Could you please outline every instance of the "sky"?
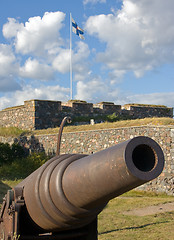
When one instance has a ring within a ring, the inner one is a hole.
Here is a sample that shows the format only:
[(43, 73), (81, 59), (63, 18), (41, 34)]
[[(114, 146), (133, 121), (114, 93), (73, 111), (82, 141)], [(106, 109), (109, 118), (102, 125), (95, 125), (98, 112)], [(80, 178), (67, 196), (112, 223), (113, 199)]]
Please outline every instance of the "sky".
[(73, 99), (84, 100), (88, 102), (97, 103), (103, 101), (107, 101), (123, 105), (129, 103), (156, 104), (174, 107), (174, 0), (78, 0), (74, 1), (68, 0), (61, 1), (53, 0), (0, 0), (0, 110), (9, 107), (23, 104), (25, 100), (37, 99), (44, 100), (55, 100), (65, 102), (70, 100), (70, 13), (76, 22), (84, 31), (84, 41), (72, 32), (72, 58), (73, 80)]

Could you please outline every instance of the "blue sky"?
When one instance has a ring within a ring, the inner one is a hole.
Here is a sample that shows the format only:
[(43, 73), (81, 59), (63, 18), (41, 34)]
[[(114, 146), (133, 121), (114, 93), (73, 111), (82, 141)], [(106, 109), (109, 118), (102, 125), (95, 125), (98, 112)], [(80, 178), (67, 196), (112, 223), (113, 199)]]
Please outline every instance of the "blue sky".
[(161, 104), (174, 107), (174, 0), (81, 0), (71, 1), (43, 0), (31, 1), (17, 0), (1, 0), (0, 15), (0, 109), (21, 104), (26, 100), (33, 99), (44, 99), (66, 101), (70, 100), (70, 53), (69, 49), (70, 37), (70, 13), (79, 26), (85, 30), (84, 41), (72, 33), (73, 91), (73, 98), (95, 103), (102, 101), (109, 101), (123, 105), (128, 103)]

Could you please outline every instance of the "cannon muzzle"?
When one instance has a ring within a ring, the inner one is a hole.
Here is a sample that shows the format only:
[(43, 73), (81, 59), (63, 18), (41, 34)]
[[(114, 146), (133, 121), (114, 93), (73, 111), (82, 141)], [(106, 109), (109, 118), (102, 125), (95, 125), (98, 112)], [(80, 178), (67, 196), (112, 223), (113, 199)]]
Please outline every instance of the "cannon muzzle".
[[(159, 145), (153, 140), (147, 137), (140, 136), (116, 145), (97, 153), (88, 156), (81, 154), (66, 154), (54, 157), (47, 162), (18, 185), (17, 184), (16, 189), (22, 189), (22, 199), (24, 200), (21, 217), (19, 216), (19, 230), (24, 236), (29, 231), (41, 234), (47, 232), (55, 232), (70, 231), (74, 229), (81, 229), (95, 221), (97, 216), (111, 199), (116, 197), (159, 176), (163, 170), (164, 164), (164, 155)], [(26, 218), (26, 227), (22, 218)], [(93, 237), (88, 238), (79, 239), (98, 239)]]

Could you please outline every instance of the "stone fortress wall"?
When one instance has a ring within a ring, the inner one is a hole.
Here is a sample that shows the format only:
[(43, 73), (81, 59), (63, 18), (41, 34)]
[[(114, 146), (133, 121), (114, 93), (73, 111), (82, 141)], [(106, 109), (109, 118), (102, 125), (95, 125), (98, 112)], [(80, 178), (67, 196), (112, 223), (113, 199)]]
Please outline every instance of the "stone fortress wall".
[[(159, 192), (164, 192), (174, 196), (174, 126), (156, 126), (148, 125), (150, 126), (127, 127), (111, 129), (95, 130), (75, 132), (63, 133), (62, 137), (61, 146), (61, 154), (67, 153), (68, 154), (80, 153), (87, 154), (92, 154), (132, 138), (138, 136), (146, 136), (151, 138), (155, 140), (161, 147), (164, 153), (165, 161), (165, 167), (162, 173), (158, 178), (153, 181), (143, 185), (138, 189)], [(54, 156), (56, 151), (57, 143), (57, 134), (48, 134), (46, 135), (24, 136), (20, 136), (16, 138), (12, 137), (0, 137), (0, 142), (8, 142), (9, 144), (18, 143), (26, 149), (31, 152), (39, 152), (43, 151), (50, 154)]]
[(5, 110), (0, 111), (0, 126), (7, 127), (13, 126), (18, 128), (32, 130), (36, 129), (40, 129), (51, 128), (59, 126), (62, 119), (66, 116), (70, 116), (73, 118), (84, 117), (88, 117), (93, 119), (97, 118), (102, 120), (102, 117), (113, 113), (117, 116), (132, 119), (142, 118), (149, 117), (173, 117), (173, 108), (169, 108), (164, 106), (146, 105), (140, 105), (128, 104), (123, 106), (112, 103), (107, 102), (103, 102), (96, 104), (88, 103), (84, 101), (70, 101), (66, 103), (63, 103), (59, 101), (39, 100), (34, 99), (34, 100), (25, 101), (24, 105), (3, 109)]

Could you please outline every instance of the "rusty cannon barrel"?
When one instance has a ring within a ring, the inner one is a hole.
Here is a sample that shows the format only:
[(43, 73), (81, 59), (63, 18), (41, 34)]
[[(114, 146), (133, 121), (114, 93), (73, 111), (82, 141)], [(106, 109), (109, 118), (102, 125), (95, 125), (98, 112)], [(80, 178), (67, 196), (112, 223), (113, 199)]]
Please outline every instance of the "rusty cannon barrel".
[[(57, 239), (97, 239), (97, 233), (96, 220), (97, 216), (103, 209), (110, 200), (159, 176), (163, 169), (164, 165), (164, 156), (160, 146), (151, 138), (139, 136), (89, 156), (81, 154), (66, 154), (54, 157), (47, 162), (14, 188), (14, 195), (13, 199), (23, 200), (18, 216), (18, 226), (17, 230), (24, 239), (27, 234), (37, 234), (49, 233), (53, 234), (53, 238), (47, 236), (47, 239), (56, 239), (55, 236), (59, 236)], [(91, 226), (84, 234), (83, 231), (86, 226)], [(40, 235), (38, 239), (44, 238), (45, 235)], [(59, 237), (63, 233), (68, 237), (64, 237)], [(74, 233), (76, 237), (73, 238)], [(30, 239), (37, 239), (36, 237)]]

